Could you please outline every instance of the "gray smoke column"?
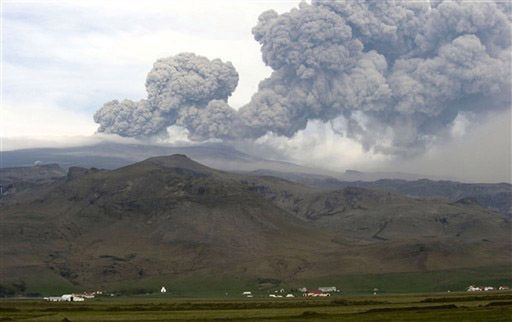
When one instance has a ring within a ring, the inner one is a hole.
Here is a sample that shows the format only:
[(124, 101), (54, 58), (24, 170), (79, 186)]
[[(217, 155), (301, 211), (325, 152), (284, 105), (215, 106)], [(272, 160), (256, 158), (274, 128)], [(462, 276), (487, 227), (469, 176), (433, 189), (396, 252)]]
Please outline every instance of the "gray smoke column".
[(95, 121), (100, 124), (99, 131), (128, 136), (149, 136), (165, 132), (165, 128), (174, 124), (187, 128), (191, 140), (215, 138), (230, 140), (260, 137), (268, 133), (291, 137), (311, 120), (330, 122), (336, 132), (359, 141), (367, 149), (382, 153), (397, 154), (416, 153), (429, 144), (445, 137), (457, 116), (470, 113), (473, 120), (511, 105), (511, 6), (505, 3), (448, 1), (417, 2), (397, 1), (313, 1), (312, 5), (304, 3), (287, 13), (279, 14), (272, 10), (262, 13), (252, 33), (261, 46), (263, 61), (274, 70), (271, 76), (262, 81), (248, 104), (236, 111), (225, 102), (236, 86), (239, 77), (231, 64), (189, 54), (184, 54), (157, 61), (146, 82), (148, 98), (139, 102), (123, 101), (109, 102), (95, 114)]

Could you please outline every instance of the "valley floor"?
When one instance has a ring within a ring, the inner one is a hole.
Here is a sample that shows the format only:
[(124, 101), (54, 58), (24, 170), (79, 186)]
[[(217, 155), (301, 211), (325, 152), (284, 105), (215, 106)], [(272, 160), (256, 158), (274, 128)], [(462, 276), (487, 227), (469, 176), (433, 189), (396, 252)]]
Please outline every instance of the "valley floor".
[(444, 293), (370, 296), (349, 297), (343, 296), (320, 299), (266, 299), (262, 298), (242, 299), (188, 299), (149, 297), (98, 298), (81, 303), (51, 303), (40, 300), (25, 300), (5, 299), (0, 302), (0, 321), (92, 321), (96, 322), (109, 321), (184, 321), (189, 320), (214, 321), (387, 321), (512, 321), (512, 292), (466, 293), (453, 293)]

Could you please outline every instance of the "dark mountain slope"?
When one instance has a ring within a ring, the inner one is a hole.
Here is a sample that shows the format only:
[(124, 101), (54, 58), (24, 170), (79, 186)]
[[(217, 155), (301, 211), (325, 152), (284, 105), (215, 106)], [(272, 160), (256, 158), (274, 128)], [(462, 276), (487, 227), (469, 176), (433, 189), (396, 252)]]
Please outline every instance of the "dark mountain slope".
[[(238, 177), (205, 167), (181, 155), (153, 159), (112, 171), (92, 171), (73, 177), (62, 183), (55, 183), (33, 200), (25, 199), (20, 205), (18, 200), (5, 204), (2, 213), (2, 244), (6, 246), (1, 258), (12, 258), (2, 263), (2, 274), (17, 275), (18, 269), (51, 270), (75, 283), (110, 282), (117, 280), (132, 279), (149, 275), (189, 273), (203, 269), (220, 272), (238, 270), (251, 274), (275, 275), (275, 260), (296, 262), (285, 250), (315, 233), (292, 216), (250, 191), (237, 181)], [(311, 252), (315, 249), (322, 249), (330, 241), (327, 237), (303, 246), (301, 250)], [(257, 272), (245, 263), (258, 262)]]
[(112, 171), (71, 168), (67, 178), (40, 187), (31, 194), (7, 196), (1, 205), (0, 226), (1, 259), (8, 259), (0, 262), (2, 283), (23, 282), (30, 285), (44, 279), (63, 281), (79, 287), (107, 286), (119, 283), (170, 280), (191, 276), (215, 280), (227, 275), (231, 279), (290, 282), (336, 274), (421, 271), (509, 264), (510, 256), (510, 222), (477, 206), (457, 205), (435, 200), (416, 200), (386, 192), (355, 188), (331, 192), (324, 192), (277, 178), (240, 175), (215, 170), (197, 163), (182, 155), (156, 157)]
[[(352, 186), (390, 191), (413, 197), (428, 198), (444, 198), (452, 202), (465, 198), (474, 198), (482, 207), (498, 211), (508, 217), (512, 216), (512, 187), (509, 183), (495, 184), (472, 184), (449, 181), (436, 181), (424, 179), (416, 180), (425, 176), (412, 174), (394, 173), (366, 173), (350, 170), (340, 173), (306, 167), (291, 163), (265, 159), (256, 155), (251, 155), (222, 144), (208, 144), (180, 147), (164, 145), (134, 144), (123, 144), (111, 142), (102, 142), (96, 144), (62, 148), (42, 148), (7, 151), (2, 152), (3, 167), (31, 166), (37, 160), (47, 163), (57, 163), (65, 169), (74, 166), (113, 169), (125, 166), (154, 156), (174, 154), (186, 154), (192, 159), (213, 168), (228, 171), (254, 171), (253, 174), (274, 176), (319, 188), (334, 190)], [(410, 181), (396, 179), (396, 178), (404, 178)], [(508, 182), (511, 178), (503, 178)], [(390, 179), (377, 180), (384, 178)]]
[(34, 187), (40, 185), (48, 184), (65, 176), (67, 172), (57, 164), (42, 164), (29, 167), (0, 168), (0, 197), (26, 190), (29, 190)]
[[(372, 190), (356, 187), (348, 187), (341, 190), (329, 191), (316, 191), (309, 188), (288, 182), (284, 185), (276, 179), (268, 183), (269, 177), (259, 177), (254, 185), (256, 191), (283, 209), (317, 227), (334, 231), (337, 235), (346, 238), (360, 240), (408, 240), (424, 238), (430, 240), (448, 238), (477, 242), (487, 238), (496, 241), (506, 241), (510, 239), (510, 231), (504, 228), (509, 224), (509, 220), (491, 212), (485, 211), (476, 203), (448, 203), (442, 200), (430, 199), (412, 199), (395, 193), (378, 190)], [(481, 225), (475, 224), (482, 221), (486, 221)]]
[(370, 189), (375, 189), (397, 193), (410, 197), (429, 198), (442, 198), (451, 202), (455, 202), (465, 198), (470, 198), (482, 207), (497, 211), (509, 217), (512, 216), (512, 185), (508, 183), (485, 184), (477, 183), (465, 183), (450, 181), (436, 181), (425, 179), (411, 181), (394, 179), (383, 179), (375, 181), (346, 181), (328, 176), (304, 173), (282, 172), (267, 170), (259, 170), (251, 173), (255, 175), (263, 175), (280, 177), (288, 180), (321, 189), (332, 190), (342, 189), (348, 187), (358, 187)]

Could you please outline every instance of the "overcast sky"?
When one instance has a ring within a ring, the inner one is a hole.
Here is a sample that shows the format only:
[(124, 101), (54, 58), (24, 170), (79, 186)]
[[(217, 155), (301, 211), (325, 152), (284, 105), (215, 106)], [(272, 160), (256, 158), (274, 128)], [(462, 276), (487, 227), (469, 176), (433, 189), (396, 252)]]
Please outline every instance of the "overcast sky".
[(144, 83), (147, 73), (156, 59), (184, 52), (194, 52), (212, 59), (219, 58), (233, 62), (241, 76), (236, 92), (229, 100), (235, 108), (245, 103), (256, 90), (258, 82), (269, 74), (270, 70), (262, 62), (258, 44), (252, 37), (251, 30), (261, 12), (270, 8), (280, 11), (288, 11), (296, 2), (276, 1), (156, 1), (132, 2), (124, 1), (2, 1), (3, 35), (3, 83), (2, 137), (30, 136), (43, 137), (70, 135), (91, 135), (97, 127), (92, 118), (93, 113), (106, 101), (116, 98), (139, 99), (145, 95)]
[[(137, 100), (145, 97), (144, 81), (155, 59), (185, 52), (193, 52), (211, 59), (220, 58), (224, 61), (231, 61), (240, 75), (239, 83), (228, 103), (237, 108), (248, 102), (260, 81), (272, 72), (262, 61), (259, 45), (250, 34), (260, 13), (268, 9), (273, 9), (281, 13), (297, 6), (298, 1), (122, 1), (2, 1), (2, 105), (0, 119), (0, 135), (4, 140), (4, 149), (32, 146), (51, 141), (68, 142), (93, 135), (97, 127), (92, 118), (93, 114), (106, 100), (127, 98)], [(462, 124), (454, 140), (433, 148), (415, 159), (398, 160), (388, 156), (366, 153), (357, 142), (335, 135), (330, 128), (319, 122), (313, 122), (291, 139), (265, 136), (254, 143), (265, 152), (271, 147), (274, 157), (287, 158), (305, 164), (337, 170), (352, 168), (363, 170), (398, 170), (455, 177), (478, 181), (510, 181), (511, 172), (510, 141), (510, 110), (482, 121), (478, 126), (467, 127)]]

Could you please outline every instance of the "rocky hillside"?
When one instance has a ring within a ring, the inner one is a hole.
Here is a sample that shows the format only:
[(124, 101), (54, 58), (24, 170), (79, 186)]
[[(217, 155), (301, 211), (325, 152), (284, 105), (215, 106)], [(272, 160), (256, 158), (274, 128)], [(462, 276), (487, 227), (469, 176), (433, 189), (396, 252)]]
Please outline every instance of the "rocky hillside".
[(40, 164), (29, 167), (0, 168), (0, 197), (26, 190), (31, 189), (39, 185), (45, 185), (55, 181), (65, 176), (67, 172), (57, 164)]
[(325, 190), (333, 190), (342, 189), (348, 187), (357, 187), (369, 189), (374, 189), (397, 193), (410, 197), (421, 198), (433, 198), (444, 199), (454, 203), (464, 199), (468, 200), (470, 199), (485, 208), (499, 212), (509, 218), (512, 217), (512, 185), (508, 183), (482, 184), (480, 183), (464, 183), (444, 180), (438, 181), (426, 179), (414, 180), (382, 179), (375, 181), (351, 181), (341, 180), (334, 177), (304, 173), (282, 172), (267, 170), (259, 170), (251, 173), (255, 175), (263, 175), (280, 177), (294, 182)]
[(29, 194), (16, 194), (5, 197), (0, 206), (0, 229), (1, 257), (10, 259), (0, 262), (2, 283), (32, 285), (40, 284), (42, 279), (75, 287), (100, 287), (122, 283), (150, 283), (162, 279), (171, 280), (186, 277), (213, 280), (227, 277), (252, 281), (263, 284), (275, 281), (290, 282), (327, 276), (360, 273), (413, 272), (498, 265), (508, 265), (510, 258), (510, 222), (495, 213), (473, 204), (455, 204), (440, 200), (417, 200), (393, 193), (354, 187), (328, 192), (273, 177), (243, 175), (214, 170), (191, 160), (183, 155), (151, 158), (116, 170), (71, 168), (66, 178), (41, 185)]

